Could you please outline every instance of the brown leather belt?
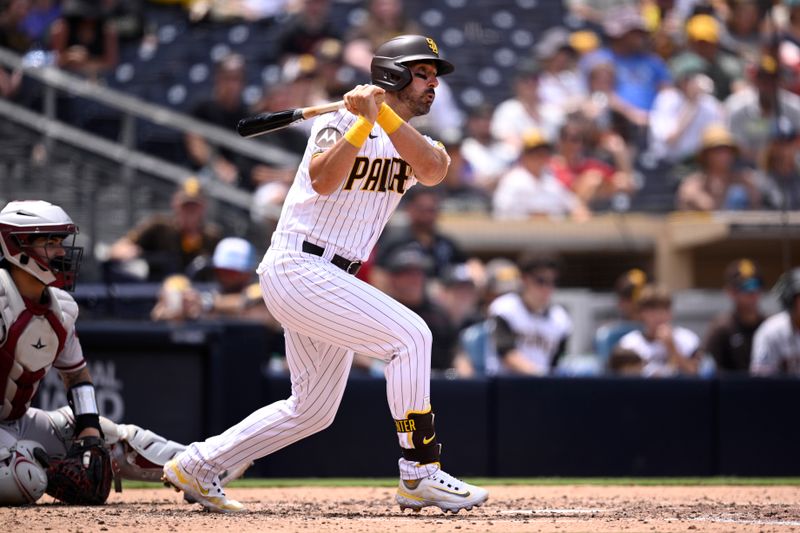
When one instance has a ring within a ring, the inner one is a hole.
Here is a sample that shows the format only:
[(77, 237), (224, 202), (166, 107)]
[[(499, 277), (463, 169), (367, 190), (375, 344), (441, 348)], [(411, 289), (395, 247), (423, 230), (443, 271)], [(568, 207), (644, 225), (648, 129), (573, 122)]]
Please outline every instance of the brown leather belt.
[[(351, 261), (337, 254), (332, 257), (331, 262), (333, 264), (347, 273), (354, 275), (358, 272), (362, 264), (360, 261)], [(325, 251), (326, 250), (322, 247), (307, 241), (303, 241), (302, 246), (302, 250), (303, 252), (322, 257)]]

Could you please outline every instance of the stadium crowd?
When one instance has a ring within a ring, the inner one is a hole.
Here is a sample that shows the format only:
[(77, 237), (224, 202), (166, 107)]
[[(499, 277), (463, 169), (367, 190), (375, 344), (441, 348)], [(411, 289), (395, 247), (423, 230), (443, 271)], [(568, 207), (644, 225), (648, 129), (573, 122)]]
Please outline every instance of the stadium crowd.
[[(668, 191), (667, 209), (699, 211), (770, 209), (795, 211), (800, 205), (800, 179), (797, 152), (800, 123), (800, 0), (565, 0), (563, 25), (546, 28), (514, 66), (514, 76), (496, 97), (469, 103), (442, 79), (432, 111), (416, 125), (446, 146), (453, 161), (443, 182), (434, 188), (413, 187), (403, 200), (402, 222), (389, 228), (359, 276), (421, 315), (434, 332), (432, 367), (448, 376), (557, 373), (573, 328), (568, 310), (552, 301), (561, 265), (558, 257), (525, 252), (515, 261), (499, 258), (486, 262), (470, 257), (436, 227), (441, 212), (482, 213), (499, 219), (568, 218), (585, 222), (601, 211), (634, 209), (651, 191)], [(182, 9), (191, 29), (247, 22), (271, 37), (253, 55), (219, 49), (205, 92), (176, 106), (200, 120), (232, 130), (242, 116), (334, 101), (355, 84), (369, 80), (369, 61), (376, 46), (395, 35), (423, 31), (426, 21), (412, 18), (402, 0), (365, 0), (362, 15), (340, 25), (331, 15), (334, 0), (151, 1), (166, 10)], [(260, 225), (283, 202), (295, 169), (252, 161), (232, 151), (217, 149), (200, 135), (191, 133), (160, 155), (191, 167), (199, 178), (186, 181), (174, 195), (172, 213), (141, 222), (111, 247), (110, 267), (116, 276), (164, 282), (152, 320), (192, 320), (208, 316), (246, 316), (277, 329), (252, 288), (254, 252), (247, 242), (226, 237), (205, 214), (202, 184), (217, 180), (254, 192), (253, 215)], [(705, 339), (672, 323), (670, 291), (650, 282), (643, 269), (623, 272), (614, 288), (619, 300), (619, 318), (597, 330), (595, 348), (598, 371), (642, 376), (707, 375), (724, 371), (800, 375), (796, 328), (800, 327), (800, 274), (787, 271), (777, 292), (785, 310), (767, 319), (758, 306), (765, 285), (755, 258), (734, 261), (723, 274), (733, 310), (710, 324)], [(134, 47), (140, 57), (165, 46), (163, 29), (141, 2), (66, 0), (6, 0), (0, 4), (0, 46), (56, 65), (102, 84), (120, 80), (121, 50)], [(28, 105), (39, 105), (25, 89), (21, 72), (0, 69), (0, 96)], [(303, 154), (309, 123), (259, 139), (292, 153)], [(254, 62), (259, 72), (272, 65), (276, 74), (254, 93), (246, 84)], [(354, 372), (381, 372), (380, 364), (357, 357)], [(147, 268), (138, 275), (128, 267), (137, 258), (146, 258)], [(80, 123), (80, 110), (68, 109), (67, 118)], [(213, 284), (209, 291), (192, 288), (197, 282)]]

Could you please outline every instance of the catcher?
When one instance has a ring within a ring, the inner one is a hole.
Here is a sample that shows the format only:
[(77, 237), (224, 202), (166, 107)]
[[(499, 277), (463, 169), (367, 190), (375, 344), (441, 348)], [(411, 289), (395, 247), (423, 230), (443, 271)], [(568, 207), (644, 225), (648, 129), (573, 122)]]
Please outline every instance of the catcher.
[[(12, 201), (0, 211), (0, 505), (33, 503), (46, 493), (67, 504), (102, 505), (109, 495), (112, 480), (129, 479), (158, 481), (164, 464), (185, 447), (134, 425), (118, 425), (100, 416), (92, 382), (75, 330), (78, 306), (66, 290), (73, 289), (83, 250), (74, 243), (78, 228), (62, 208), (43, 201)], [(59, 371), (66, 387), (69, 405), (49, 413), (29, 406), (40, 382), (52, 365)], [(248, 464), (225, 477), (229, 480), (241, 474)]]

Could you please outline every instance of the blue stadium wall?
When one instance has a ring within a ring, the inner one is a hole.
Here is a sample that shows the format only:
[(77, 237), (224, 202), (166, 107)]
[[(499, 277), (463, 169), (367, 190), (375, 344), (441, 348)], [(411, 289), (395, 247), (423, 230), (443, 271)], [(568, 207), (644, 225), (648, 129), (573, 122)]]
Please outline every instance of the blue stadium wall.
[[(556, 378), (500, 378), (465, 380), (433, 379), (431, 386), (438, 434), (442, 444), (445, 467), (461, 476), (800, 476), (800, 427), (795, 420), (800, 398), (800, 380), (732, 377), (713, 379)], [(269, 372), (269, 358), (280, 350), (279, 341), (262, 328), (250, 324), (206, 322), (180, 325), (101, 321), (85, 321), (77, 329), (97, 385), (101, 412), (114, 420), (141, 425), (174, 440), (188, 442), (221, 432), (253, 411), (290, 395), (289, 378)], [(382, 379), (352, 376), (332, 427), (257, 462), (248, 475), (262, 477), (395, 476), (398, 456), (397, 442)], [(43, 384), (35, 401), (45, 409), (66, 404), (62, 385), (53, 371)]]

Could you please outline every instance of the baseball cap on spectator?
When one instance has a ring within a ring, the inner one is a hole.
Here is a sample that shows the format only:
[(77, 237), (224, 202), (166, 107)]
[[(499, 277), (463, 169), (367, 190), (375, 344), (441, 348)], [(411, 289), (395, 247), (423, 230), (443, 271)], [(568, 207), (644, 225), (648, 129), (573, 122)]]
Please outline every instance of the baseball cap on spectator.
[(520, 285), (520, 271), (515, 263), (505, 258), (495, 258), (486, 263), (487, 290), (492, 293), (497, 294), (503, 294), (518, 290)]
[(590, 30), (578, 30), (569, 35), (569, 45), (580, 54), (583, 55), (597, 49), (600, 45), (600, 40), (597, 34)]
[(640, 310), (643, 309), (671, 308), (672, 302), (672, 296), (669, 290), (663, 286), (651, 285), (645, 285), (642, 289), (637, 302), (637, 306)]
[(763, 54), (758, 62), (756, 70), (756, 76), (774, 78), (779, 75), (779, 63), (774, 56), (767, 54)]
[(721, 124), (712, 124), (705, 129), (702, 136), (700, 154), (702, 154), (710, 149), (722, 147), (729, 148), (738, 152), (739, 148), (729, 129), (725, 126)]
[(541, 73), (541, 66), (537, 60), (533, 58), (526, 58), (519, 63), (515, 72), (515, 79), (520, 80), (534, 78), (538, 78)]
[(610, 38), (618, 38), (630, 32), (637, 31), (648, 32), (647, 25), (638, 8), (634, 6), (625, 6), (608, 12), (603, 22), (603, 32)]
[(215, 248), (212, 259), (212, 266), (217, 269), (221, 269), (242, 272), (251, 272), (255, 267), (255, 251), (253, 246), (247, 241), (241, 238), (235, 237), (228, 237), (221, 240)]
[(635, 267), (625, 272), (617, 278), (613, 289), (619, 298), (629, 299), (635, 303), (638, 299), (643, 288), (648, 283), (648, 277), (644, 271)]
[(468, 264), (457, 264), (449, 267), (445, 270), (441, 280), (441, 283), (446, 286), (467, 285), (475, 286), (475, 282), (472, 276)]
[(204, 195), (200, 181), (195, 176), (185, 179), (176, 192), (174, 198), (175, 203), (182, 205), (188, 203), (202, 203), (204, 200)]
[(720, 36), (720, 25), (716, 18), (710, 15), (704, 14), (699, 14), (690, 18), (687, 22), (685, 28), (686, 34), (689, 40), (698, 41), (703, 41), (713, 43), (719, 42)]
[(528, 152), (543, 148), (552, 149), (552, 145), (538, 129), (531, 129), (522, 134), (522, 139), (523, 151)]
[(669, 64), (670, 73), (676, 82), (706, 71), (708, 65), (707, 61), (700, 56), (693, 53), (689, 52), (680, 55), (672, 60)]
[(734, 261), (727, 266), (724, 275), (726, 285), (738, 291), (745, 292), (753, 292), (761, 290), (763, 286), (763, 280), (759, 268), (752, 260), (744, 258)]
[(572, 46), (570, 42), (570, 34), (564, 27), (553, 27), (544, 32), (539, 41), (534, 48), (535, 57), (540, 60), (545, 60), (551, 58), (558, 52), (564, 50), (576, 55), (576, 51)]
[(384, 267), (388, 272), (395, 273), (404, 272), (410, 270), (421, 270), (427, 272), (432, 266), (432, 262), (417, 246), (403, 246), (391, 252), (385, 262)]
[(546, 253), (532, 252), (525, 252), (520, 258), (518, 262), (518, 268), (522, 274), (529, 274), (541, 269), (551, 269), (558, 270), (560, 267), (560, 261), (557, 256)]

